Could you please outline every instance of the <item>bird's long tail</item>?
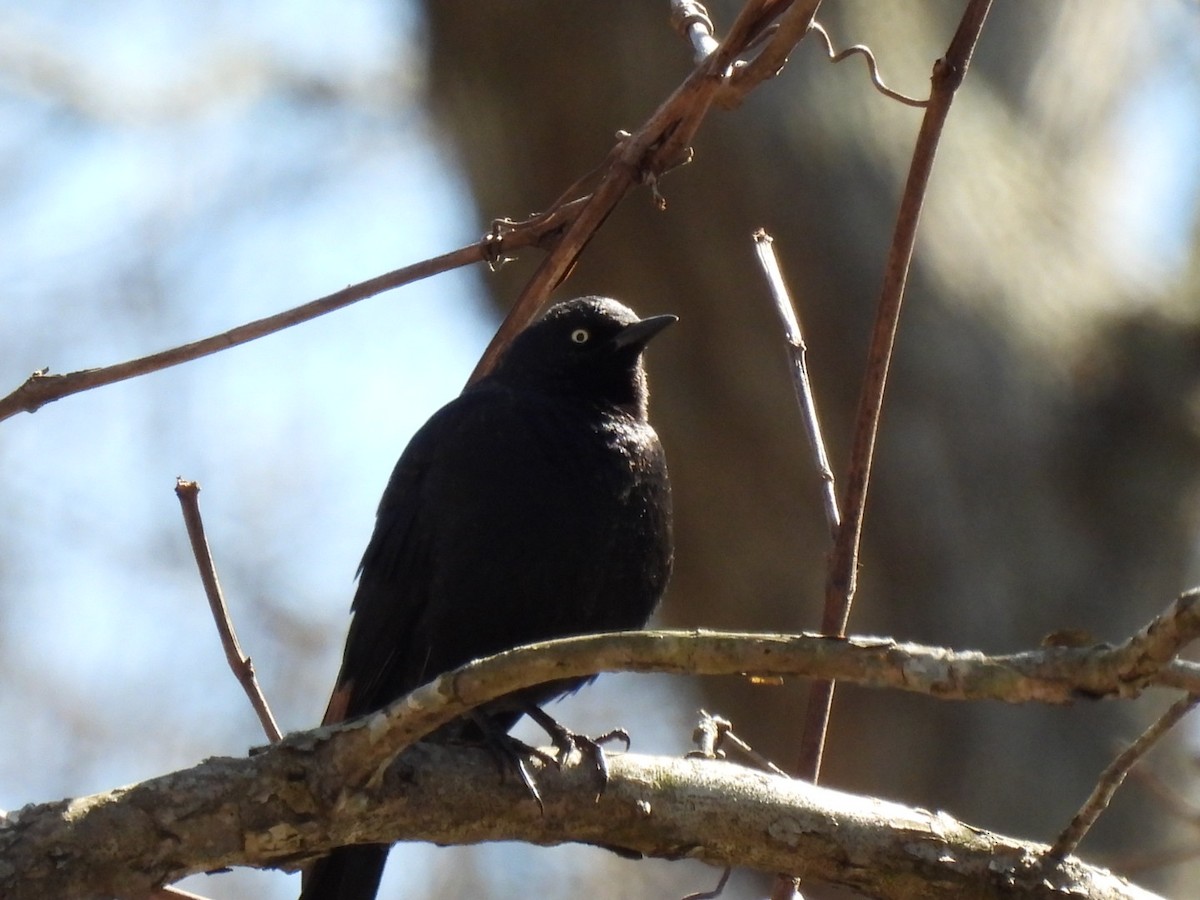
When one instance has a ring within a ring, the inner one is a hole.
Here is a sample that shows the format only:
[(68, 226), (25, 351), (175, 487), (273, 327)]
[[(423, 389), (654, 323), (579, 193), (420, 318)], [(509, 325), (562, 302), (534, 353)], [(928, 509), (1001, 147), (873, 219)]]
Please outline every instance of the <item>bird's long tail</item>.
[(375, 898), (390, 846), (385, 844), (367, 844), (336, 848), (327, 856), (316, 861), (305, 874), (300, 900), (371, 900)]

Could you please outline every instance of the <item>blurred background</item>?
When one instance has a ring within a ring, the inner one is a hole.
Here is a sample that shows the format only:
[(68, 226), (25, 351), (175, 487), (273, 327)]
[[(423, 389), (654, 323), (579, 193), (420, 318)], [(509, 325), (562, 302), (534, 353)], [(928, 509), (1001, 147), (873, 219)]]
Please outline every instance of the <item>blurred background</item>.
[[(46, 365), (60, 373), (124, 360), (222, 330), (480, 238), (494, 218), (536, 212), (601, 161), (618, 129), (635, 129), (690, 69), (690, 52), (667, 25), (668, 3), (444, 2), (78, 3), (0, 3), (0, 393)], [(925, 210), (880, 440), (852, 631), (999, 652), (1029, 648), (1054, 629), (1082, 629), (1119, 641), (1196, 580), (1200, 431), (1200, 229), (1200, 9), (1186, 0), (997, 4), (948, 123)], [(531, 252), (494, 274), (480, 269), (439, 276), (215, 357), (67, 399), (0, 424), (0, 808), (99, 791), (263, 743), (259, 726), (220, 652), (172, 492), (176, 475), (198, 480), (209, 538), (240, 635), (285, 731), (318, 722), (340, 657), (355, 571), (386, 476), (413, 430), (456, 392), (539, 257)], [(676, 489), (678, 566), (660, 624), (795, 632), (818, 624), (827, 538), (778, 330), (750, 250), (755, 227), (772, 231), (808, 332), (810, 364), (836, 472), (843, 472), (873, 304), (920, 113), (873, 92), (860, 58), (830, 67), (817, 43), (804, 41), (783, 73), (734, 112), (714, 111), (697, 138), (695, 163), (664, 178), (665, 213), (642, 191), (622, 204), (559, 294), (610, 293), (643, 313), (676, 312), (682, 323), (650, 352), (653, 414), (667, 448)], [(949, 812), (979, 826), (1047, 842), (1072, 815), (1108, 759), (1170, 700), (1054, 708), (967, 705), (841, 688), (823, 778), (829, 785)], [(629, 862), (593, 848), (397, 847), (382, 896), (676, 896), (714, 886), (718, 874), (697, 863)], [(628, 727), (640, 753), (687, 751), (697, 706), (724, 714), (759, 751), (792, 764), (806, 687), (612, 675), (553, 711), (581, 731)], [(964, 4), (826, 0), (820, 18), (840, 45), (871, 44), (892, 87), (921, 97)], [(1195, 834), (1134, 780), (1081, 851), (1171, 895), (1190, 895), (1200, 868), (1145, 864), (1196, 845)], [(294, 897), (297, 876), (241, 871), (182, 883), (213, 898)], [(1195, 795), (1187, 733), (1173, 737), (1152, 761), (1180, 798)], [(761, 896), (769, 881), (740, 871), (726, 896)], [(738, 3), (712, 2), (719, 29), (731, 21)]]

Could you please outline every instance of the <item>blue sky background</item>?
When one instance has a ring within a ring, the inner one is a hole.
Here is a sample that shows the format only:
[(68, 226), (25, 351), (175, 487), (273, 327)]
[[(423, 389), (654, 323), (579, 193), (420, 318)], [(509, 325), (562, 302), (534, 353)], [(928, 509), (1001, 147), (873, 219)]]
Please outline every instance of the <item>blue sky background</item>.
[[(103, 790), (263, 742), (253, 714), (225, 664), (190, 555), (173, 490), (176, 475), (198, 480), (209, 538), (242, 639), (285, 731), (317, 722), (339, 660), (354, 573), (381, 489), (401, 448), (426, 416), (458, 391), (497, 323), (480, 290), (486, 272), (470, 269), (422, 282), (215, 357), (74, 397), (0, 424), (0, 718), (8, 724), (0, 749), (0, 808)], [(381, 0), (181, 4), (112, 0), (95, 4), (0, 2), (0, 393), (43, 366), (62, 372), (121, 361), (214, 333), (477, 239), (483, 232), (445, 146), (421, 110), (422, 57), (419, 14), (411, 5)], [(1125, 118), (1126, 175), (1113, 193), (1114, 237), (1134, 266), (1179, 267), (1195, 216), (1199, 98), (1194, 50), (1167, 62), (1192, 69), (1190, 81), (1167, 67)], [(571, 701), (570, 723), (602, 731), (623, 720), (616, 707), (634, 698), (648, 707), (636, 749), (677, 753), (690, 730), (692, 704), (670, 680), (610, 678)], [(532, 892), (546, 888), (561, 897), (595, 850), (526, 851), (492, 847), (468, 856), (483, 882), (502, 869)], [(277, 874), (237, 873), (183, 885), (215, 897), (293, 897), (297, 879)], [(639, 880), (682, 878), (696, 891), (712, 886), (702, 866), (642, 863)], [(406, 846), (392, 878), (423, 878), (444, 853)]]

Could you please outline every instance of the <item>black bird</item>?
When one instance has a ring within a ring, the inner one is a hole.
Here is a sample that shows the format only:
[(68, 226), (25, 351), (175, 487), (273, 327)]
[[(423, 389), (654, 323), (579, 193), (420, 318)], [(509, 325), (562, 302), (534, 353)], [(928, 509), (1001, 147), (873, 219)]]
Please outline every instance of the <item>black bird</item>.
[[(377, 511), (376, 524), (362, 561), (342, 667), (324, 719), (325, 725), (374, 711), (442, 673), (474, 659), (530, 642), (585, 633), (640, 628), (648, 621), (666, 586), (673, 560), (670, 487), (662, 447), (647, 417), (647, 387), (641, 352), (676, 316), (637, 317), (628, 307), (608, 298), (587, 297), (557, 304), (516, 337), (494, 370), (432, 416), (412, 439), (396, 465)], [(313, 864), (305, 878), (301, 900), (369, 900), (375, 896), (389, 845), (342, 846)], [(527, 712), (557, 738), (570, 735), (536, 707), (581, 686), (587, 679), (557, 681), (502, 698), (482, 708), (474, 718), (448, 725), (432, 738), (497, 741)]]

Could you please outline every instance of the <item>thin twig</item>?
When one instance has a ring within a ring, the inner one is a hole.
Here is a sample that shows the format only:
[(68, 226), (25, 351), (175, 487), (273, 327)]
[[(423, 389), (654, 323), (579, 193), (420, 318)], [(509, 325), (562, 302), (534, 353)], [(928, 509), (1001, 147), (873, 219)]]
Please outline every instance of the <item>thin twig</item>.
[(187, 531), (203, 584), (229, 666), (249, 698), (270, 742), (278, 742), (282, 736), (256, 678), (251, 659), (242, 652), (218, 580), (205, 535), (198, 502), (199, 484), (179, 478), (175, 490), (180, 502)]
[(884, 95), (901, 103), (916, 108), (926, 108), (931, 100), (910, 97), (887, 86), (879, 73), (877, 60), (869, 47), (859, 44), (851, 46), (839, 52), (835, 50), (827, 30), (814, 20), (810, 27), (822, 40), (831, 63), (835, 64), (854, 55), (862, 55), (866, 60), (873, 86)]
[(499, 220), (492, 231), (478, 242), (347, 287), (327, 296), (209, 337), (136, 359), (104, 367), (81, 370), (65, 374), (50, 374), (44, 369), (35, 373), (8, 395), (0, 399), (0, 422), (22, 411), (33, 413), (46, 404), (80, 392), (126, 380), (187, 362), (258, 339), (392, 289), (463, 266), (480, 262), (492, 263), (510, 253), (529, 246), (540, 246), (563, 228), (584, 206), (576, 199), (523, 222)]
[[(859, 402), (844, 498), (839, 506), (843, 519), (828, 568), (822, 623), (823, 634), (844, 635), (857, 585), (857, 570), (869, 480), (891, 358), (920, 216), (938, 144), (956, 91), (963, 81), (992, 0), (970, 0), (944, 57), (934, 63), (930, 98), (917, 138), (889, 252), (868, 354), (867, 366)], [(833, 681), (816, 681), (810, 686), (796, 776), (816, 783), (819, 777), (834, 693)], [(774, 900), (795, 896), (796, 881), (780, 876), (771, 894)]]
[(793, 299), (787, 289), (771, 236), (762, 228), (754, 233), (755, 250), (767, 281), (775, 307), (783, 325), (789, 354), (792, 364), (792, 378), (802, 418), (818, 474), (822, 484), (822, 499), (830, 533), (835, 540), (841, 519), (837, 503), (834, 477), (823, 438), (806, 361), (806, 346)]
[(783, 769), (761, 754), (734, 732), (731, 721), (721, 716), (715, 716), (702, 709), (700, 709), (701, 720), (693, 736), (701, 735), (701, 754), (710, 758), (726, 758), (727, 754), (724, 749), (724, 744), (731, 744), (748, 760), (760, 769), (784, 777), (790, 777)]
[[(934, 64), (932, 97), (920, 127), (889, 253), (869, 350), (867, 368), (857, 414), (849, 471), (840, 508), (844, 519), (829, 568), (821, 632), (832, 635), (843, 635), (857, 584), (858, 559), (871, 467), (894, 342), (921, 211), (938, 144), (954, 95), (964, 76), (991, 0), (971, 0), (946, 55)], [(814, 781), (818, 774), (828, 712), (822, 712), (832, 694), (831, 689), (819, 690), (816, 684), (812, 696), (819, 701), (811, 709), (802, 750), (800, 776)]]
[(1178, 700), (1152, 725), (1105, 769), (1087, 800), (1051, 846), (1046, 855), (1047, 860), (1056, 864), (1072, 854), (1099, 817), (1108, 807), (1113, 797), (1131, 770), (1160, 739), (1200, 703), (1200, 695), (1190, 694)]

